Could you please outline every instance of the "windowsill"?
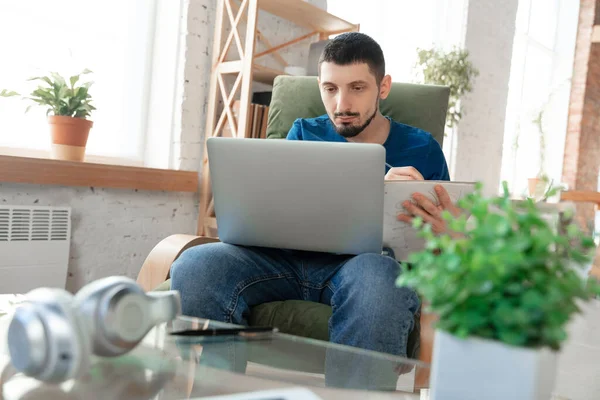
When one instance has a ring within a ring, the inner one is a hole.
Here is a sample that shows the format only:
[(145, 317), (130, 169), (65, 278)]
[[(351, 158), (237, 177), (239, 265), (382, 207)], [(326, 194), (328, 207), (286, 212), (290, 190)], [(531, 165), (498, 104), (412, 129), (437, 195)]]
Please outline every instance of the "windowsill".
[(198, 175), (196, 171), (183, 171), (160, 169), (129, 165), (118, 165), (129, 161), (125, 160), (115, 160), (112, 164), (110, 158), (86, 157), (86, 162), (78, 162), (50, 159), (41, 153), (35, 156), (11, 155), (4, 154), (0, 149), (0, 182), (24, 183), (48, 185), (82, 186), (182, 192), (196, 192), (198, 188)]
[[(0, 146), (0, 156), (10, 156), (52, 160), (50, 152), (51, 151), (45, 150), (11, 147)], [(89, 163), (100, 164), (127, 166), (144, 167), (143, 162), (131, 159), (118, 157), (112, 157), (89, 154), (86, 153), (85, 158), (85, 162)]]

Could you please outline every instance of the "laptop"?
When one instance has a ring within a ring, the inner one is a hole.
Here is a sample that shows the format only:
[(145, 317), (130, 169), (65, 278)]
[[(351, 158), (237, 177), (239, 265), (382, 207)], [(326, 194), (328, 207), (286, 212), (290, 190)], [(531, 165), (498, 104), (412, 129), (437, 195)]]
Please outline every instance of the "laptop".
[(385, 160), (385, 148), (376, 144), (342, 143), (272, 139), (250, 139), (213, 137), (207, 140), (207, 146), (219, 239), (230, 244), (345, 254), (378, 253), (382, 252)]

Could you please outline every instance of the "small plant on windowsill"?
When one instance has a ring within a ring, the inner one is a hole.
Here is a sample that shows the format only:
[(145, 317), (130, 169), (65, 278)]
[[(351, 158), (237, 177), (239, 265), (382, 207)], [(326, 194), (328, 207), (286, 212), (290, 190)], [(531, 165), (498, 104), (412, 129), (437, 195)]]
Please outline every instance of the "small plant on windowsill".
[[(412, 287), (421, 294), (430, 311), (438, 316), (434, 346), (432, 374), (432, 398), (490, 399), (547, 399), (551, 397), (556, 367), (556, 353), (567, 336), (565, 328), (571, 317), (579, 311), (577, 302), (589, 300), (600, 292), (597, 282), (586, 279), (583, 269), (590, 266), (594, 240), (570, 222), (555, 227), (549, 220), (551, 216), (531, 199), (513, 201), (504, 182), (504, 195), (488, 199), (481, 194), (481, 185), (471, 194), (464, 197), (458, 204), (466, 213), (456, 220), (446, 215), (450, 229), (463, 235), (461, 239), (453, 239), (448, 235), (434, 236), (430, 226), (416, 218), (415, 225), (426, 240), (426, 249), (409, 256), (410, 269), (404, 267), (396, 285)], [(493, 373), (481, 366), (494, 364)]]
[(27, 96), (22, 96), (17, 92), (5, 90), (0, 91), (0, 96), (5, 97), (21, 96), (25, 100), (33, 103), (26, 108), (25, 113), (33, 106), (45, 107), (52, 138), (52, 157), (72, 161), (83, 161), (85, 157), (85, 151), (90, 130), (94, 123), (88, 119), (95, 108), (92, 104), (92, 100), (89, 89), (93, 82), (90, 81), (78, 84), (81, 75), (92, 73), (86, 69), (79, 74), (70, 77), (68, 82), (59, 73), (52, 73), (48, 76), (32, 77), (27, 81), (37, 81), (41, 83)]

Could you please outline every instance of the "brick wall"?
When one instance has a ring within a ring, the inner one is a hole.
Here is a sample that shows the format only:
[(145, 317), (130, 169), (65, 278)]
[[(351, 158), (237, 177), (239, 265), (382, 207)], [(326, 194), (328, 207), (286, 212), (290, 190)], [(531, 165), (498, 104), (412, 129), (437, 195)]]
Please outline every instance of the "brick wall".
[[(591, 44), (591, 37), (594, 21), (600, 17), (600, 0), (581, 0), (579, 21), (575, 54), (571, 94), (569, 106), (569, 116), (563, 163), (563, 181), (568, 184), (570, 189), (598, 191), (598, 172), (600, 165), (600, 43)], [(590, 205), (578, 206), (579, 222), (586, 223), (594, 218), (594, 208)]]
[(515, 24), (518, 0), (477, 0), (469, 2), (464, 45), (469, 50), (472, 61), (481, 72), (474, 85), (474, 91), (462, 101), (465, 114), (458, 127), (456, 138), (456, 149), (453, 179), (471, 181), (478, 180), (483, 182), (485, 193), (496, 194), (499, 184), (502, 155), (505, 117)]

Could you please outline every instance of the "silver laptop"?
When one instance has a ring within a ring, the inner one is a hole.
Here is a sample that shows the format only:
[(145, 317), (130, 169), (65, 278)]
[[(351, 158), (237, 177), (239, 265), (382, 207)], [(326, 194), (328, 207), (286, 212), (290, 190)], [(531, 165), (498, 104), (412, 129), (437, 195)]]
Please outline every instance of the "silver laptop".
[(307, 141), (291, 141), (279, 139), (246, 139), (213, 137), (207, 140), (207, 146), (219, 239), (223, 242), (232, 244), (347, 254), (358, 254), (367, 252), (382, 253), (385, 158), (385, 147), (375, 144), (339, 143)]

